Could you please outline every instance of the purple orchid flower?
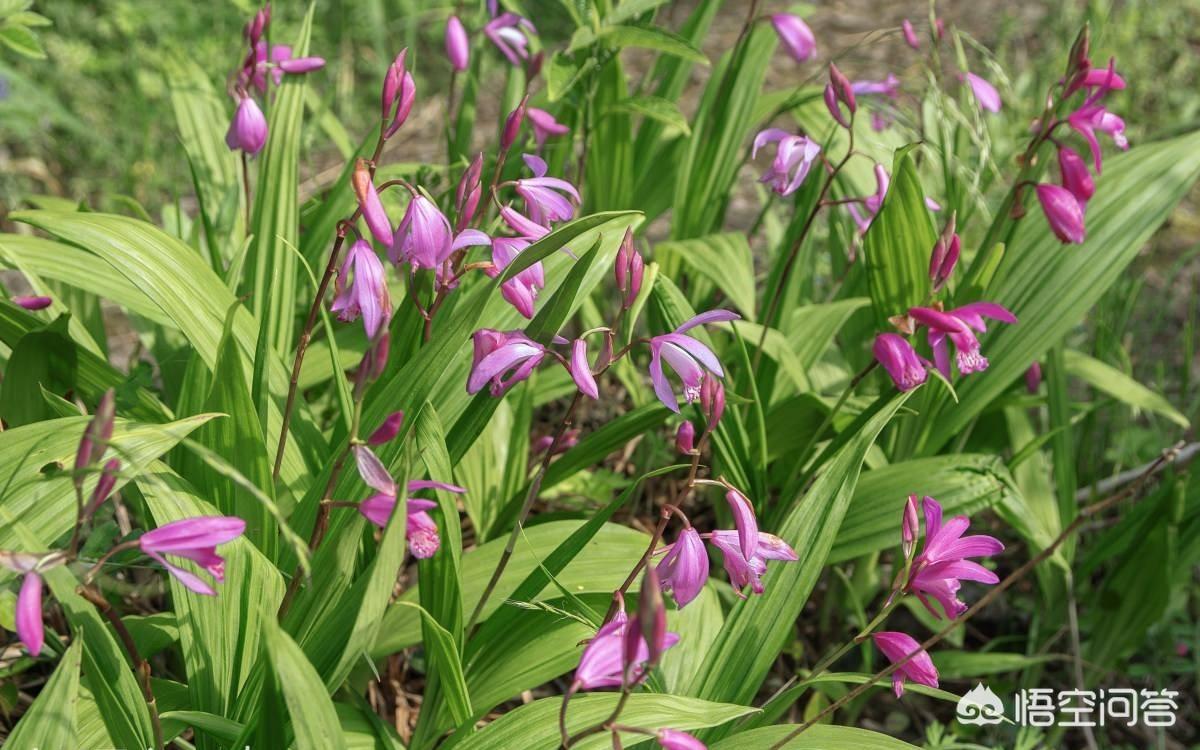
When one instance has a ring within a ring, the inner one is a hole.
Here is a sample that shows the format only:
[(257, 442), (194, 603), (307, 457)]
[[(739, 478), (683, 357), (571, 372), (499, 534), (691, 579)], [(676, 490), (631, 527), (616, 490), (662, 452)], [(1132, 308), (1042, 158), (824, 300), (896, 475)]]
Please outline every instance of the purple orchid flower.
[(876, 190), (874, 194), (862, 198), (859, 200), (866, 212), (860, 211), (855, 202), (846, 203), (847, 208), (856, 224), (860, 235), (865, 235), (883, 203), (890, 185), (890, 176), (882, 164), (877, 163), (874, 168), (874, 174), (876, 181)]
[(1036, 187), (1036, 193), (1047, 222), (1055, 236), (1063, 243), (1082, 244), (1086, 238), (1086, 229), (1084, 221), (1084, 209), (1075, 193), (1067, 188), (1048, 183), (1039, 183)]
[(983, 78), (973, 73), (967, 72), (964, 77), (971, 89), (980, 109), (987, 112), (996, 113), (1000, 111), (1002, 104), (1000, 95), (994, 86)]
[(539, 157), (527, 154), (523, 156), (526, 165), (534, 172), (534, 177), (521, 179), (515, 181), (515, 190), (525, 201), (526, 212), (532, 221), (544, 227), (549, 227), (552, 222), (569, 220), (574, 216), (575, 208), (581, 201), (580, 195), (574, 186), (566, 180), (545, 176), (547, 163)]
[(1103, 133), (1109, 136), (1120, 150), (1128, 150), (1129, 144), (1124, 132), (1125, 124), (1122, 118), (1107, 110), (1104, 106), (1094, 103), (1086, 103), (1067, 117), (1067, 124), (1087, 141), (1092, 155), (1094, 168), (1097, 174), (1101, 173), (1102, 161), (1101, 149), (1096, 133)]
[(969, 608), (957, 596), (963, 579), (994, 585), (999, 579), (995, 573), (966, 558), (994, 556), (1005, 548), (999, 540), (987, 535), (962, 536), (971, 523), (966, 515), (955, 516), (943, 525), (942, 520), (942, 506), (934, 498), (926, 496), (921, 500), (926, 522), (925, 542), (922, 551), (914, 560), (906, 586), (936, 618), (940, 616), (927, 599), (937, 599), (947, 618), (954, 619)]
[(985, 370), (988, 366), (988, 360), (981, 355), (979, 342), (973, 331), (986, 332), (984, 317), (1010, 324), (1017, 324), (1017, 318), (1005, 308), (995, 303), (976, 302), (945, 312), (923, 307), (910, 308), (909, 314), (913, 319), (929, 327), (928, 340), (934, 354), (935, 367), (947, 378), (951, 377), (947, 338), (953, 343), (956, 349), (956, 364), (959, 372), (964, 375)]
[(813, 58), (817, 53), (814, 33), (799, 16), (793, 14), (779, 13), (770, 16), (770, 20), (780, 40), (788, 54), (800, 64)]
[(770, 166), (759, 180), (765, 184), (769, 184), (774, 192), (782, 196), (790, 195), (800, 188), (821, 151), (819, 144), (803, 136), (792, 134), (777, 128), (768, 128), (758, 133), (752, 146), (752, 159), (756, 156), (760, 148), (770, 143), (776, 143), (776, 154)]
[(571, 356), (568, 369), (579, 391), (594, 400), (598, 398), (598, 386), (587, 357), (587, 342), (583, 339), (575, 339), (572, 343)]
[[(392, 305), (386, 282), (383, 265), (368, 242), (357, 240), (352, 245), (343, 261), (340, 272), (335, 281), (335, 296), (331, 308), (342, 322), (350, 322), (362, 317), (368, 339), (373, 339), (381, 328), (391, 317)], [(347, 282), (352, 270), (354, 279)]]
[[(491, 329), (482, 329), (475, 332), (473, 339), (474, 347), (473, 362), (467, 385), (468, 394), (474, 394), (490, 383), (490, 391), (493, 396), (501, 396), (517, 383), (526, 379), (548, 354), (545, 347), (529, 338), (521, 331), (503, 332)], [(511, 375), (506, 380), (502, 376), (511, 371)]]
[(926, 364), (916, 352), (906, 338), (894, 333), (877, 334), (873, 347), (874, 357), (884, 368), (898, 389), (905, 392), (911, 390), (924, 383), (928, 376)]
[(649, 370), (655, 392), (661, 402), (671, 410), (678, 413), (679, 406), (662, 366), (664, 359), (682, 380), (685, 402), (690, 403), (698, 399), (705, 368), (717, 376), (723, 376), (721, 365), (715, 354), (704, 344), (684, 334), (692, 328), (703, 325), (740, 319), (739, 315), (730, 311), (712, 310), (695, 316), (670, 333), (657, 336), (650, 339), (651, 357)]
[(723, 558), (723, 565), (738, 596), (745, 599), (743, 591), (749, 585), (753, 593), (762, 595), (764, 588), (761, 577), (766, 571), (766, 560), (795, 561), (799, 559), (793, 549), (785, 542), (775, 535), (765, 532), (758, 532), (758, 545), (753, 555), (748, 558), (742, 555), (739, 532), (734, 530), (715, 530), (709, 536), (710, 541), (721, 551)]
[(555, 120), (552, 114), (544, 110), (532, 107), (528, 107), (526, 112), (533, 128), (535, 142), (540, 153), (548, 138), (565, 135), (570, 131), (569, 127)]
[[(642, 681), (646, 675), (644, 663), (649, 658), (650, 648), (644, 637), (637, 633), (638, 642), (632, 663), (626, 664), (626, 641), (629, 629), (637, 626), (628, 619), (622, 606), (613, 619), (601, 627), (585, 648), (575, 673), (572, 688), (589, 690), (605, 687), (617, 687), (623, 685), (628, 671), (631, 682), (635, 684)], [(660, 643), (656, 644), (656, 652), (660, 653), (674, 646), (679, 640), (678, 633), (664, 632)]]
[(268, 133), (268, 125), (266, 119), (258, 105), (250, 96), (241, 96), (239, 103), (226, 135), (227, 146), (232, 150), (240, 150), (250, 155), (256, 155), (264, 147)]
[(698, 596), (707, 581), (709, 573), (709, 559), (703, 542), (698, 532), (689, 525), (681, 531), (675, 543), (666, 547), (666, 554), (656, 568), (663, 590), (673, 592), (677, 605), (681, 609)]
[(1082, 157), (1071, 148), (1063, 146), (1058, 149), (1058, 157), (1062, 186), (1071, 193), (1079, 204), (1084, 204), (1094, 195), (1095, 185), (1092, 177)]
[[(440, 546), (437, 524), (427, 512), (437, 507), (436, 501), (409, 497), (406, 502), (406, 538), (413, 557), (419, 559), (426, 559), (432, 556)], [(367, 520), (379, 528), (386, 528), (396, 505), (396, 495), (392, 493), (380, 492), (359, 503), (358, 509)], [(427, 489), (437, 489), (458, 494), (467, 492), (465, 488), (452, 484), (429, 480), (413, 480), (408, 482), (406, 487), (408, 494)]]
[(0, 551), (0, 566), (23, 576), (22, 584), (18, 593), (14, 615), (14, 626), (19, 639), (31, 656), (39, 656), (44, 646), (44, 626), (42, 616), (43, 579), (41, 573), (48, 569), (62, 565), (66, 559), (62, 553), (35, 554), (31, 553)]
[(684, 420), (677, 429), (675, 440), (675, 444), (677, 449), (681, 454), (690, 455), (695, 452), (695, 428), (692, 422), (688, 420)]
[(245, 530), (245, 521), (237, 517), (221, 516), (206, 516), (175, 521), (143, 534), (138, 540), (141, 551), (163, 565), (182, 585), (195, 593), (205, 595), (215, 595), (215, 590), (201, 578), (190, 572), (169, 563), (163, 555), (167, 554), (192, 560), (219, 582), (224, 581), (224, 559), (216, 553), (216, 547), (242, 535)]
[(403, 219), (395, 232), (389, 254), (391, 261), (398, 266), (407, 261), (414, 269), (422, 268), (438, 270), (451, 254), (453, 238), (449, 222), (436, 205), (422, 194), (414, 192)]
[(894, 74), (889, 73), (884, 80), (864, 80), (854, 81), (851, 85), (851, 89), (855, 95), (878, 95), (890, 97), (895, 97), (899, 93), (900, 81)]
[(743, 557), (748, 560), (753, 557), (757, 549), (759, 540), (759, 533), (757, 521), (753, 506), (745, 495), (730, 486), (726, 494), (726, 499), (729, 504), (739, 541), (739, 547)]
[(872, 640), (889, 661), (894, 664), (900, 662), (910, 655), (917, 654), (892, 673), (893, 690), (898, 699), (903, 695), (906, 679), (933, 688), (938, 688), (938, 673), (928, 653), (920, 649), (920, 644), (914, 639), (906, 634), (894, 631), (883, 631), (872, 634)]
[(537, 31), (534, 25), (529, 20), (510, 12), (504, 12), (496, 17), (483, 27), (483, 32), (512, 65), (519, 67), (523, 61), (529, 59), (528, 44), (530, 35), (536, 35)]
[(380, 244), (390, 248), (394, 242), (394, 237), (391, 225), (371, 178), (370, 172), (365, 160), (358, 159), (351, 180), (357, 199), (360, 211), (372, 235)]

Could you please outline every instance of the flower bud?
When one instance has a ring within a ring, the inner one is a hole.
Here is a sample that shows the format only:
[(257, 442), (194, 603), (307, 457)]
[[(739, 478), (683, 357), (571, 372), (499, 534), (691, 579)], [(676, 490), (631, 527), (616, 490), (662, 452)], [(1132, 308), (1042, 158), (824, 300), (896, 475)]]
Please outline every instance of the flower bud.
[(1042, 378), (1041, 367), (1039, 361), (1033, 361), (1026, 371), (1024, 377), (1027, 390), (1030, 394), (1037, 394), (1039, 390)]
[(902, 550), (906, 560), (912, 555), (919, 532), (919, 519), (917, 507), (917, 498), (916, 494), (910, 494), (907, 499), (904, 510), (901, 529), (902, 545)]
[(242, 96), (226, 134), (226, 144), (232, 150), (240, 150), (250, 155), (256, 155), (263, 147), (267, 139), (268, 131), (268, 123), (260, 108), (254, 100), (247, 96)]
[(11, 297), (11, 301), (18, 306), (26, 310), (35, 311), (44, 309), (52, 304), (52, 298), (47, 296), (21, 295)]
[(75, 479), (77, 486), (82, 484), (83, 476), (79, 471), (92, 465), (104, 454), (113, 431), (115, 416), (115, 391), (110, 388), (102, 396), (78, 446), (75, 467), (76, 472)]
[(528, 80), (532, 80), (538, 76), (543, 68), (545, 55), (544, 51), (539, 51), (528, 60), (526, 70), (526, 76)]
[(798, 15), (782, 13), (770, 16), (770, 20), (780, 40), (788, 54), (796, 61), (802, 63), (812, 59), (816, 54), (816, 45), (814, 33)]
[(406, 68), (407, 49), (403, 49), (397, 56), (391, 65), (385, 78), (382, 94), (382, 119), (386, 126), (383, 137), (390, 138), (403, 125), (410, 113), (415, 99), (415, 81)]
[(849, 129), (849, 123), (841, 111), (833, 85), (827, 83), (825, 87), (823, 96), (825, 105), (833, 118), (841, 127)]
[(666, 612), (659, 579), (654, 565), (647, 565), (645, 570), (639, 596), (638, 619), (639, 628), (630, 627), (630, 631), (640, 630), (640, 634), (647, 644), (647, 669), (657, 665), (665, 648), (666, 634)]
[(525, 112), (529, 95), (526, 95), (512, 112), (507, 116), (501, 137), (500, 144), (502, 151), (508, 151), (516, 141), (525, 117)]
[(709, 372), (705, 372), (701, 385), (700, 394), (701, 408), (706, 420), (705, 433), (711, 433), (715, 428), (722, 418), (725, 407), (725, 394), (723, 385), (721, 380)]
[(467, 33), (460, 19), (455, 15), (451, 15), (447, 21), (445, 36), (445, 46), (447, 57), (453, 68), (457, 72), (463, 72), (468, 68), (470, 44)]
[(691, 422), (686, 420), (679, 425), (676, 433), (675, 442), (677, 450), (682, 454), (687, 455), (693, 454), (695, 450), (694, 444), (695, 434), (695, 428)]
[(279, 69), (288, 74), (303, 74), (323, 68), (326, 64), (325, 58), (313, 56), (312, 57), (294, 58), (281, 61), (278, 64)]
[(1041, 183), (1036, 186), (1037, 196), (1051, 230), (1062, 243), (1082, 244), (1086, 235), (1083, 211), (1077, 198), (1067, 189), (1053, 184)]
[(952, 214), (950, 219), (936, 243), (931, 254), (929, 270), (929, 277), (933, 284), (933, 291), (937, 292), (943, 287), (952, 274), (961, 253), (961, 242), (959, 236), (955, 233), (956, 217)]
[(904, 39), (907, 44), (914, 50), (918, 50), (920, 47), (919, 39), (911, 22), (907, 18), (902, 21), (901, 27)]
[(1082, 157), (1077, 152), (1065, 146), (1058, 149), (1058, 159), (1063, 186), (1073, 195), (1078, 202), (1085, 203), (1094, 195), (1095, 187), (1093, 179)]
[(830, 63), (829, 73), (830, 83), (833, 87), (837, 100), (846, 106), (849, 111), (852, 115), (856, 112), (856, 101), (852, 85), (848, 78), (839, 70), (835, 64)]
[(1068, 78), (1073, 74), (1086, 73), (1091, 64), (1089, 59), (1090, 51), (1090, 26), (1085, 23), (1074, 41), (1068, 57)]
[(387, 365), (390, 348), (390, 331), (384, 331), (367, 351), (360, 366), (368, 368), (366, 377), (368, 381), (378, 380), (382, 375)]
[(367, 441), (368, 445), (377, 446), (391, 441), (397, 436), (403, 424), (404, 418), (404, 412), (399, 410), (389, 415), (372, 434), (368, 437)]
[(945, 24), (943, 18), (936, 18), (934, 26), (935, 30), (936, 38), (939, 42), (943, 39), (945, 32)]
[(376, 241), (387, 247), (391, 246), (394, 238), (391, 225), (371, 178), (371, 174), (366, 161), (358, 158), (352, 177), (352, 185), (358, 201), (360, 211), (372, 235)]
[(631, 308), (640, 292), (644, 274), (644, 261), (640, 253), (636, 250), (631, 229), (627, 229), (618, 252), (614, 269), (614, 275), (618, 290), (623, 295), (622, 304), (624, 309)]
[(258, 44), (269, 25), (271, 12), (270, 5), (268, 4), (257, 12), (245, 28), (245, 35), (249, 43), (252, 48)]
[(455, 229), (456, 233), (463, 231), (471, 222), (477, 210), (481, 195), (481, 182), (483, 163), (483, 154), (479, 152), (463, 174), (456, 188), (455, 200), (456, 212), (456, 222)]

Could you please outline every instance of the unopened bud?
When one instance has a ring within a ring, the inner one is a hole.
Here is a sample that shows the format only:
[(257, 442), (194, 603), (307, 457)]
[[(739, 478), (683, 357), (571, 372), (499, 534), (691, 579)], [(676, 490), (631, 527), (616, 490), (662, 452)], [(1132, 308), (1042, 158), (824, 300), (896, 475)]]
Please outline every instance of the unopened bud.
[(372, 434), (368, 437), (367, 442), (369, 445), (376, 446), (389, 442), (397, 436), (403, 424), (404, 418), (404, 412), (398, 410), (389, 415)]
[(98, 403), (94, 414), (87, 426), (78, 448), (75, 464), (76, 473), (74, 481), (81, 486), (83, 477), (79, 471), (92, 465), (103, 455), (112, 436), (115, 417), (115, 391), (109, 388), (103, 395)]
[(532, 80), (538, 76), (543, 68), (544, 60), (544, 52), (540, 51), (529, 59), (527, 65), (526, 76), (528, 80)]
[(481, 181), (483, 162), (483, 153), (479, 152), (463, 174), (456, 188), (456, 233), (460, 232), (468, 226), (476, 213), (481, 196)]
[(848, 121), (845, 117), (838, 102), (836, 93), (832, 84), (827, 83), (824, 89), (823, 98), (828, 111), (836, 122), (843, 128), (849, 129), (850, 125)]
[(856, 112), (856, 101), (851, 82), (833, 63), (830, 63), (829, 78), (835, 94), (838, 101), (845, 105), (852, 115)]
[(632, 230), (628, 228), (618, 251), (614, 269), (614, 275), (618, 290), (622, 295), (622, 301), (623, 309), (631, 308), (641, 290), (644, 273), (644, 260), (634, 245)]
[(906, 501), (902, 522), (901, 534), (902, 538), (902, 550), (906, 559), (910, 558), (915, 548), (915, 544), (919, 533), (919, 519), (917, 507), (917, 498), (916, 494), (910, 494)]
[(1041, 383), (1042, 377), (1041, 367), (1039, 361), (1033, 361), (1025, 373), (1025, 382), (1027, 390), (1030, 394), (1037, 394)]
[(120, 469), (120, 461), (114, 457), (105, 464), (93, 492), (92, 498), (87, 509), (87, 514), (91, 515), (111, 494), (114, 488), (118, 473)]
[(721, 380), (710, 372), (706, 372), (701, 384), (700, 395), (700, 402), (706, 421), (705, 433), (709, 433), (713, 431), (722, 418), (725, 407), (725, 392)]
[(677, 429), (675, 440), (676, 447), (679, 452), (685, 455), (691, 455), (694, 451), (695, 428), (691, 422), (685, 420)]
[(415, 100), (415, 82), (412, 76), (406, 69), (406, 61), (407, 49), (403, 49), (391, 65), (385, 78), (382, 97), (383, 122), (387, 125), (383, 135), (385, 139), (392, 137), (404, 123), (409, 115)]
[(639, 597), (638, 618), (641, 634), (647, 645), (647, 669), (657, 665), (665, 648), (666, 634), (666, 612), (660, 582), (654, 565), (646, 565)]
[(528, 95), (526, 95), (512, 112), (507, 116), (501, 137), (500, 145), (502, 151), (508, 151), (515, 142), (518, 136), (525, 117)]
[(384, 331), (373, 345), (367, 351), (363, 360), (363, 366), (367, 367), (367, 379), (373, 381), (381, 377), (386, 368), (390, 350), (390, 332)]

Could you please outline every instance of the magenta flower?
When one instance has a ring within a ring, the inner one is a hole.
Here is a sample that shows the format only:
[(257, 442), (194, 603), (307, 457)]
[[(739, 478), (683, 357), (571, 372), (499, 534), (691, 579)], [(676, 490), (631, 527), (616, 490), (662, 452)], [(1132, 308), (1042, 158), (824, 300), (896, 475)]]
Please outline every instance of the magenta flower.
[(572, 351), (568, 369), (574, 381), (580, 392), (594, 400), (598, 398), (598, 388), (588, 360), (587, 351), (587, 342), (583, 339), (577, 339), (572, 342)]
[(447, 21), (445, 36), (445, 46), (447, 57), (456, 72), (462, 72), (467, 69), (469, 61), (470, 42), (466, 31), (460, 19), (455, 15), (451, 15)]
[(469, 225), (475, 214), (482, 194), (481, 182), (483, 161), (483, 154), (479, 152), (465, 171), (456, 187), (455, 199), (456, 217), (455, 232), (461, 232)]
[(1119, 149), (1128, 151), (1129, 143), (1124, 133), (1125, 123), (1121, 118), (1101, 105), (1094, 103), (1086, 103), (1067, 117), (1067, 124), (1087, 141), (1093, 158), (1093, 165), (1097, 173), (1101, 173), (1101, 149), (1096, 132), (1108, 135)]
[(928, 653), (920, 649), (920, 644), (913, 638), (903, 633), (892, 631), (882, 631), (872, 634), (872, 640), (889, 661), (894, 664), (902, 661), (911, 654), (917, 654), (892, 673), (893, 690), (898, 699), (903, 695), (906, 679), (933, 688), (938, 688), (938, 673)]
[(0, 565), (24, 577), (18, 594), (14, 616), (14, 625), (18, 637), (31, 656), (35, 657), (39, 655), (44, 645), (44, 627), (42, 617), (42, 598), (43, 580), (40, 574), (41, 570), (61, 563), (62, 556), (58, 554), (54, 563), (47, 565), (49, 556), (18, 552), (0, 552)]
[(206, 571), (218, 582), (224, 581), (224, 559), (216, 553), (216, 547), (243, 535), (246, 521), (236, 517), (220, 516), (210, 516), (179, 520), (145, 533), (139, 538), (139, 546), (144, 553), (164, 566), (185, 587), (198, 594), (215, 595), (215, 590), (201, 578), (188, 571), (173, 565), (166, 560), (165, 554), (190, 559)]
[(1037, 196), (1051, 230), (1062, 243), (1082, 244), (1086, 237), (1083, 208), (1076, 196), (1067, 188), (1048, 183), (1039, 183), (1036, 188)]
[(390, 66), (384, 80), (381, 97), (382, 113), (382, 120), (387, 125), (384, 134), (385, 139), (392, 137), (404, 123), (409, 115), (415, 100), (415, 81), (406, 68), (407, 48), (399, 53)]
[(52, 304), (52, 298), (48, 296), (22, 295), (11, 297), (11, 301), (18, 306), (26, 310), (35, 311), (44, 309)]
[(536, 456), (546, 453), (553, 445), (555, 455), (561, 454), (578, 444), (581, 431), (576, 427), (565, 431), (559, 439), (556, 446), (553, 435), (544, 435), (533, 441), (530, 447), (531, 455)]
[(933, 292), (940, 291), (952, 274), (961, 254), (961, 241), (957, 233), (952, 233), (948, 245), (944, 238), (939, 237), (931, 254), (929, 270), (929, 277), (933, 285)]
[(548, 138), (564, 135), (570, 131), (569, 127), (557, 121), (550, 113), (538, 108), (529, 107), (526, 112), (533, 128), (535, 141), (540, 152)]
[(926, 364), (904, 337), (894, 333), (877, 334), (873, 347), (874, 357), (884, 368), (898, 389), (905, 392), (911, 390), (924, 383), (928, 376)]
[(910, 494), (907, 498), (903, 514), (901, 530), (902, 550), (906, 559), (910, 556), (915, 546), (916, 541), (919, 535), (919, 519), (917, 507), (917, 498), (916, 494)]
[(278, 61), (278, 69), (287, 74), (303, 74), (323, 68), (327, 62), (322, 58), (314, 56), (299, 58), (289, 58)]
[(367, 443), (371, 446), (377, 446), (391, 441), (398, 435), (404, 421), (404, 412), (399, 410), (390, 414), (368, 438)]
[(980, 353), (980, 344), (973, 331), (986, 332), (984, 317), (1010, 324), (1018, 323), (1016, 317), (1005, 308), (997, 304), (985, 302), (976, 302), (945, 312), (930, 308), (918, 307), (909, 309), (909, 315), (918, 322), (929, 327), (928, 340), (934, 354), (935, 367), (947, 378), (951, 377), (947, 339), (954, 344), (956, 351), (956, 364), (959, 372), (963, 375), (984, 370), (988, 367), (988, 360)]
[[(531, 242), (547, 234), (548, 230), (507, 206), (500, 208), (501, 217), (509, 227), (522, 236), (516, 237), (497, 237), (491, 240), (493, 268), (487, 272), (492, 276), (498, 276)], [(544, 267), (539, 260), (501, 285), (501, 296), (526, 318), (533, 318), (534, 304), (540, 290), (545, 287)]]
[[(474, 351), (472, 368), (467, 385), (468, 394), (474, 394), (490, 383), (490, 391), (493, 396), (501, 396), (517, 383), (527, 378), (546, 356), (546, 349), (540, 344), (530, 339), (519, 331), (502, 332), (491, 329), (481, 329), (473, 335)], [(508, 372), (512, 373), (506, 380), (502, 377)]]
[(937, 599), (947, 618), (954, 619), (969, 608), (957, 596), (963, 579), (994, 585), (999, 579), (995, 573), (965, 558), (993, 556), (1004, 549), (1003, 543), (992, 537), (984, 535), (962, 536), (971, 523), (966, 515), (955, 516), (942, 526), (942, 506), (933, 498), (926, 496), (921, 500), (926, 522), (925, 542), (922, 551), (915, 559), (906, 585), (935, 617), (940, 617), (939, 613), (932, 607), (928, 599)]
[(851, 85), (851, 89), (855, 95), (878, 95), (894, 97), (899, 93), (900, 81), (894, 74), (889, 73), (884, 80), (880, 81), (876, 80), (868, 80), (854, 81)]
[(378, 243), (391, 248), (394, 238), (391, 225), (371, 178), (369, 168), (364, 160), (358, 159), (351, 180), (357, 199), (360, 212), (372, 235)]
[(789, 55), (799, 63), (805, 62), (813, 58), (816, 54), (816, 42), (812, 31), (799, 16), (792, 14), (779, 13), (770, 16), (771, 22), (781, 42)]
[(94, 489), (86, 511), (89, 515), (105, 502), (114, 489), (120, 467), (120, 459), (113, 458), (106, 462), (102, 469)]
[(528, 46), (529, 36), (537, 34), (536, 28), (529, 20), (510, 12), (505, 12), (496, 17), (483, 27), (483, 32), (512, 65), (520, 66), (523, 61), (529, 58)]
[(739, 491), (730, 487), (726, 494), (739, 540), (739, 547), (743, 557), (749, 559), (753, 557), (758, 546), (759, 538), (758, 525), (753, 506), (747, 498)]
[(675, 543), (667, 547), (665, 556), (659, 563), (656, 569), (664, 591), (672, 591), (677, 605), (681, 609), (698, 596), (707, 581), (709, 572), (709, 560), (702, 539), (694, 527), (688, 526), (681, 531)]
[(255, 155), (262, 149), (266, 141), (268, 133), (268, 124), (261, 110), (255, 101), (247, 96), (242, 96), (226, 135), (227, 146), (232, 150), (241, 150), (250, 155)]
[(679, 413), (679, 406), (662, 366), (664, 359), (682, 380), (685, 402), (690, 403), (698, 399), (705, 368), (717, 376), (723, 376), (721, 365), (715, 354), (706, 346), (694, 338), (684, 335), (687, 331), (697, 326), (740, 319), (736, 313), (722, 310), (715, 310), (697, 315), (670, 333), (657, 336), (650, 339), (651, 357), (649, 369), (654, 390), (661, 402), (674, 412)]
[(544, 161), (537, 157), (525, 155), (525, 162), (534, 172), (535, 177), (516, 180), (515, 190), (525, 201), (526, 212), (532, 221), (544, 227), (549, 227), (552, 222), (569, 220), (573, 217), (576, 205), (581, 201), (579, 193), (572, 184), (562, 179), (545, 176), (546, 166)]
[[(426, 559), (432, 556), (440, 546), (437, 524), (427, 512), (438, 506), (434, 501), (409, 497), (406, 503), (406, 538), (413, 557), (420, 559)], [(380, 492), (361, 502), (358, 507), (360, 513), (370, 522), (380, 528), (386, 528), (397, 502), (395, 493)], [(466, 489), (456, 485), (429, 480), (414, 480), (407, 483), (407, 492), (412, 493), (426, 489), (438, 489), (459, 494), (466, 493)]]
[(1024, 376), (1027, 392), (1031, 394), (1037, 394), (1039, 390), (1042, 378), (1041, 366), (1039, 362), (1035, 360), (1027, 369)]
[(1094, 195), (1095, 187), (1093, 179), (1082, 157), (1076, 152), (1068, 147), (1063, 146), (1058, 148), (1058, 159), (1062, 181), (1062, 186), (1070, 192), (1080, 204), (1086, 203)]
[(644, 272), (644, 259), (634, 245), (632, 230), (628, 228), (617, 253), (614, 268), (614, 273), (617, 289), (622, 295), (622, 309), (629, 309), (634, 303), (641, 289)]
[(520, 101), (515, 109), (508, 114), (501, 132), (500, 141), (501, 151), (506, 153), (516, 141), (525, 118), (528, 100), (528, 93)]
[[(335, 297), (331, 307), (341, 321), (350, 322), (362, 317), (368, 339), (373, 339), (382, 325), (386, 324), (392, 313), (391, 301), (386, 282), (383, 265), (369, 244), (362, 240), (356, 240), (348, 251), (335, 282)], [(350, 281), (351, 271), (354, 277)]]
[(920, 41), (911, 22), (907, 18), (902, 21), (901, 28), (904, 39), (907, 45), (914, 50), (919, 50), (920, 46)]
[(820, 145), (804, 136), (791, 134), (778, 128), (768, 128), (758, 133), (753, 143), (752, 158), (756, 156), (760, 148), (769, 143), (776, 143), (776, 154), (770, 166), (759, 181), (770, 185), (773, 191), (782, 196), (790, 195), (800, 187), (820, 153)]
[(707, 746), (693, 735), (681, 731), (669, 729), (658, 730), (656, 738), (661, 746), (666, 750), (707, 750)]
[(414, 192), (404, 216), (394, 235), (388, 258), (397, 266), (406, 262), (414, 268), (439, 269), (452, 252), (452, 234), (448, 219), (441, 212), (436, 205), (422, 194)]
[[(625, 645), (628, 629), (637, 627), (636, 623), (630, 622), (622, 607), (612, 620), (602, 626), (584, 649), (573, 683), (574, 688), (588, 690), (605, 687), (617, 687), (624, 684), (626, 670)], [(629, 665), (631, 683), (639, 683), (646, 675), (644, 663), (649, 657), (650, 649), (644, 637), (640, 633), (636, 636), (639, 640), (633, 663)], [(661, 643), (656, 644), (656, 651), (660, 653), (674, 646), (679, 640), (678, 634), (664, 631)]]
[(1001, 108), (1001, 99), (999, 93), (992, 84), (978, 75), (967, 72), (964, 78), (969, 85), (980, 108), (985, 111), (993, 113), (999, 112)]
[(753, 593), (760, 594), (765, 590), (760, 577), (766, 572), (766, 560), (795, 561), (799, 559), (793, 549), (785, 542), (775, 535), (765, 532), (758, 532), (758, 545), (753, 555), (748, 558), (742, 555), (739, 532), (732, 530), (716, 530), (709, 535), (710, 541), (723, 553), (723, 565), (738, 596), (745, 599), (743, 591), (746, 586), (750, 586)]

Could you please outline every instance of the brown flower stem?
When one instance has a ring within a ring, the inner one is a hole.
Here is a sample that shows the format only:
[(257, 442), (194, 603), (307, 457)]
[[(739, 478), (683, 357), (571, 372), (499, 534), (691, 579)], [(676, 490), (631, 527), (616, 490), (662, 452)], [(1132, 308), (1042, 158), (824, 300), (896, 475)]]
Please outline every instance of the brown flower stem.
[(1040, 564), (1051, 557), (1057, 549), (1089, 519), (1115, 505), (1139, 494), (1149, 479), (1178, 457), (1182, 442), (1166, 450), (1143, 474), (1138, 481), (1119, 492), (1105, 499), (1081, 508), (1075, 519), (1045, 548), (1002, 580), (961, 615), (922, 643), (917, 650), (872, 676), (865, 682), (834, 702), (771, 746), (770, 750), (781, 750), (793, 739), (843, 706), (868, 690), (876, 683), (890, 676), (919, 654), (927, 651), (997, 598), (1001, 594), (1032, 571)]
[(147, 661), (142, 658), (130, 633), (111, 605), (100, 592), (89, 585), (80, 585), (77, 589), (77, 593), (94, 605), (109, 622), (121, 641), (130, 659), (150, 715), (154, 736), (155, 750), (160, 750), (164, 747), (162, 730), (157, 708), (156, 699), (153, 693), (150, 681), (150, 667)]
[(127, 550), (139, 548), (139, 544), (138, 540), (131, 540), (119, 544), (113, 547), (96, 561), (91, 567), (86, 574), (84, 580), (84, 585), (91, 585), (92, 581), (103, 565), (116, 555)]
[(581, 400), (582, 394), (577, 391), (556, 431), (552, 440), (542, 460), (538, 471), (530, 485), (518, 517), (495, 569), (468, 621), (465, 631), (470, 636), (487, 602), (498, 583), (513, 553), (524, 524), (540, 491), (543, 480), (553, 457), (565, 433), (571, 424), (576, 410)]
[(82, 481), (78, 476), (74, 484), (77, 514), (76, 515), (76, 523), (72, 533), (68, 548), (68, 559), (74, 559), (77, 555), (83, 524), (84, 526), (84, 502), (82, 492)]
[[(347, 231), (361, 216), (361, 206), (354, 211), (349, 219), (339, 223), (336, 238), (326, 267), (309, 310), (304, 327), (297, 344), (286, 401), (282, 417), (282, 424), (278, 441), (272, 476), (273, 482), (278, 482), (289, 432), (291, 416), (294, 409), (302, 363), (309, 344), (330, 283), (336, 273), (339, 260)], [(378, 162), (381, 156), (386, 140), (383, 134), (386, 129), (386, 122), (380, 131), (376, 146), (368, 165), (368, 170), (372, 181), (375, 176)]]

